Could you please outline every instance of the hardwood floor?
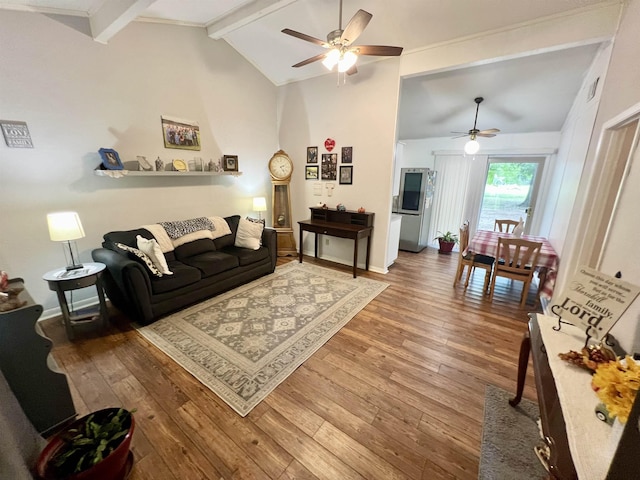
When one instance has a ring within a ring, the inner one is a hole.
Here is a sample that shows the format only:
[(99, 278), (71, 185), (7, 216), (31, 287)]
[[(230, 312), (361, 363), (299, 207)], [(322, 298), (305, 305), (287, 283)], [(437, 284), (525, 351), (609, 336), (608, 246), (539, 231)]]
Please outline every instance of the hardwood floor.
[[(428, 248), (419, 254), (401, 252), (387, 275), (358, 271), (362, 275), (387, 282), (391, 285), (243, 419), (214, 394), (130, 327), (127, 320), (113, 308), (113, 326), (105, 333), (80, 333), (74, 342), (67, 341), (59, 319), (45, 320), (43, 327), (55, 344), (53, 355), (68, 376), (78, 415), (109, 406), (137, 408), (133, 449), (136, 463), (129, 479), (331, 479), (477, 479), (485, 386), (491, 383), (514, 393), (519, 345), (526, 328), (528, 310), (519, 310), (520, 282), (498, 281), (493, 304), (482, 293), (484, 271), (478, 270), (465, 294), (463, 286), (452, 287), (458, 256), (440, 254)], [(535, 390), (531, 367), (524, 396), (535, 401)], [(304, 257), (306, 261), (350, 272), (350, 267)], [(280, 264), (294, 259), (285, 257)]]

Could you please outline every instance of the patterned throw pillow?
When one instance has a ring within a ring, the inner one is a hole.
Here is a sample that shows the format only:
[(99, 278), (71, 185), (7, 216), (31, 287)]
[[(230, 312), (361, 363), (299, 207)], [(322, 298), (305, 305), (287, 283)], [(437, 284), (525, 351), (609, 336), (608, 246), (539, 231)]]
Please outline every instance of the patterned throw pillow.
[(145, 253), (138, 249), (121, 243), (114, 243), (117, 247), (123, 250), (131, 253), (140, 259), (145, 265), (152, 274), (158, 277), (162, 277), (163, 275), (156, 267), (153, 262)]
[(250, 217), (246, 217), (246, 221), (247, 220), (254, 223), (260, 223), (264, 226), (263, 227), (267, 224), (266, 223), (265, 219), (257, 219)]

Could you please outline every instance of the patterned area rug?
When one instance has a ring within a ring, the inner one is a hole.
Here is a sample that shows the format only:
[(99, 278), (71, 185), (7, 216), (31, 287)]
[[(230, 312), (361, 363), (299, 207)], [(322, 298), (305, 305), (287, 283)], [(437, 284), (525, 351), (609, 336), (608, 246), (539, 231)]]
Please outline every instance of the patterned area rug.
[(277, 268), (274, 273), (145, 326), (135, 325), (139, 332), (208, 387), (242, 416), (246, 415), (290, 374), (326, 342), (375, 297), (386, 288), (388, 284), (308, 264), (293, 261)]
[(508, 401), (513, 395), (494, 385), (487, 385), (485, 397), (483, 430), (478, 480), (542, 480), (548, 478), (548, 474), (538, 459), (533, 448), (541, 443), (537, 420), (540, 414), (537, 404), (526, 399), (522, 399), (519, 405), (514, 408), (509, 405)]

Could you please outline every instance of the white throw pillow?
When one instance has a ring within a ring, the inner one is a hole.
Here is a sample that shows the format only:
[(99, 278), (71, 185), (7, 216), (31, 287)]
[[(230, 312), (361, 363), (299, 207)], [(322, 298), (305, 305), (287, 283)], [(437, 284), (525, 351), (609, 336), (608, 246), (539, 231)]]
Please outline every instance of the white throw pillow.
[(165, 258), (157, 241), (154, 239), (149, 240), (137, 234), (137, 245), (140, 250), (149, 256), (158, 270), (163, 274), (172, 275), (173, 273), (169, 269)]
[(236, 236), (235, 246), (256, 250), (260, 248), (262, 234), (264, 227), (262, 223), (257, 223), (241, 218), (239, 224)]

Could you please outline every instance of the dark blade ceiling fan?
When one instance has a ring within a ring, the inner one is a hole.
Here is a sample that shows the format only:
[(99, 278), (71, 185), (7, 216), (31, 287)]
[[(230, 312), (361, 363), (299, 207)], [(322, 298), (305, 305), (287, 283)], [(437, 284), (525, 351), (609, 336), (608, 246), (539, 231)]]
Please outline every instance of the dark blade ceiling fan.
[(493, 137), (501, 131), (497, 128), (493, 128), (484, 130), (477, 130), (477, 122), (479, 107), (480, 103), (485, 99), (482, 97), (476, 97), (474, 100), (476, 104), (476, 110), (473, 128), (466, 132), (450, 132), (456, 134), (460, 134), (451, 138), (460, 138), (465, 136), (469, 136), (471, 140), (475, 140), (477, 136), (478, 137)]
[(328, 33), (326, 42), (317, 38), (286, 28), (281, 31), (286, 34), (323, 47), (330, 50), (328, 52), (319, 54), (304, 60), (291, 67), (301, 67), (320, 60), (330, 71), (337, 67), (339, 72), (344, 72), (349, 75), (357, 73), (356, 62), (359, 55), (380, 56), (398, 56), (402, 53), (403, 47), (372, 45), (353, 45), (354, 41), (359, 37), (372, 18), (372, 14), (360, 9), (356, 12), (343, 31), (342, 26), (342, 0), (340, 0), (339, 9), (339, 28)]

